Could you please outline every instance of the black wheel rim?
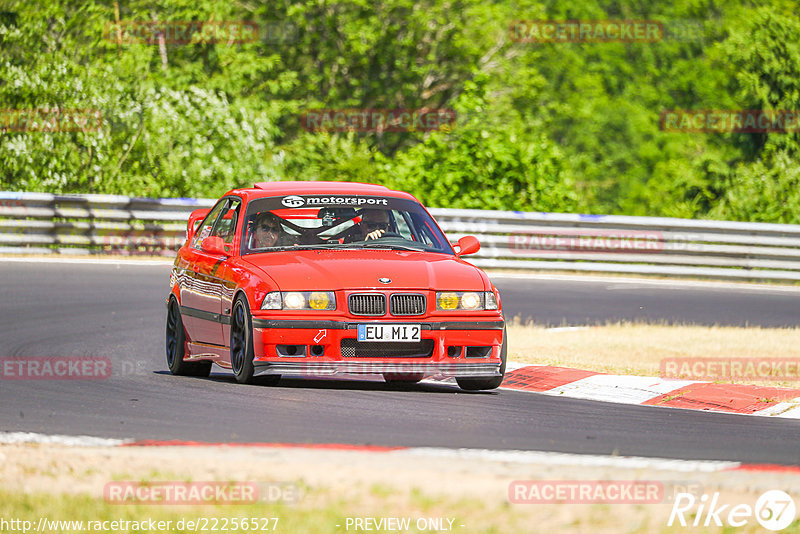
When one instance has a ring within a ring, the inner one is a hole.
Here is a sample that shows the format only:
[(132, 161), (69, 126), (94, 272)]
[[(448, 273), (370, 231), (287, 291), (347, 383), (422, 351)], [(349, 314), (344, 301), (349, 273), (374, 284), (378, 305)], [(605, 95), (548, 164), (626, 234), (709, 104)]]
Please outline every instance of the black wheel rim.
[(178, 337), (179, 320), (178, 313), (179, 313), (174, 301), (171, 302), (168, 310), (166, 336), (166, 351), (167, 361), (170, 366), (172, 366), (176, 357), (178, 349)]
[(246, 328), (244, 306), (237, 302), (232, 317), (231, 340), (231, 364), (234, 371), (237, 374), (241, 373), (244, 365), (246, 346)]

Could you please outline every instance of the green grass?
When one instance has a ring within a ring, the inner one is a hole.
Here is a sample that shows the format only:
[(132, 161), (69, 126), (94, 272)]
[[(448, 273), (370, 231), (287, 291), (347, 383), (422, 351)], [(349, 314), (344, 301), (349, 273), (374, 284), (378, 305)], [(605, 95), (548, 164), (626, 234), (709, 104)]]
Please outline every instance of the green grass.
[[(475, 532), (488, 533), (535, 532), (542, 521), (549, 523), (548, 528), (561, 532), (618, 532), (643, 533), (653, 532), (674, 533), (686, 531), (679, 527), (666, 527), (667, 509), (640, 505), (635, 507), (604, 504), (587, 505), (491, 505), (476, 499), (434, 499), (417, 490), (411, 495), (396, 494), (383, 496), (386, 488), (373, 488), (373, 498), (360, 499), (326, 491), (317, 492), (298, 506), (264, 503), (234, 506), (191, 506), (115, 505), (87, 495), (51, 494), (42, 493), (26, 494), (0, 489), (0, 532), (22, 532), (25, 525), (19, 522), (29, 521), (28, 532), (36, 532), (41, 517), (54, 521), (83, 521), (81, 528), (65, 526), (45, 528), (37, 531), (70, 533), (103, 532), (135, 533), (234, 532), (337, 533), (363, 531), (347, 525), (346, 518), (410, 518), (410, 528), (401, 532), (435, 532), (418, 530), (416, 524), (418, 518), (453, 519), (453, 532), (466, 534)], [(234, 520), (256, 520), (257, 529), (234, 528)], [(744, 533), (760, 531), (756, 521), (750, 521), (747, 527), (734, 531)], [(794, 533), (800, 532), (800, 520), (796, 520), (783, 532)], [(734, 532), (730, 529), (701, 528), (697, 532)], [(373, 525), (373, 532), (400, 532), (391, 530), (377, 530)], [(195, 521), (200, 527), (196, 528), (189, 521)]]
[[(233, 532), (332, 533), (347, 532), (346, 521), (348, 517), (370, 518), (395, 517), (411, 518), (411, 528), (406, 532), (419, 532), (414, 526), (419, 517), (450, 517), (455, 519), (454, 524), (464, 524), (467, 528), (458, 528), (463, 532), (504, 532), (517, 521), (509, 521), (510, 517), (499, 517), (487, 510), (477, 501), (448, 502), (418, 495), (409, 503), (403, 503), (391, 498), (380, 498), (366, 502), (323, 494), (312, 495), (310, 502), (295, 506), (283, 504), (259, 503), (250, 505), (188, 506), (134, 505), (112, 504), (87, 495), (51, 494), (26, 494), (0, 489), (0, 520), (28, 521), (30, 531), (35, 532), (42, 517), (51, 522), (51, 527), (38, 532), (115, 532), (125, 533), (156, 532), (196, 532), (187, 521), (201, 521), (199, 531), (206, 525), (206, 532)], [(257, 529), (234, 528), (233, 520), (256, 519)], [(21, 531), (24, 523), (0, 524), (0, 532)], [(83, 521), (82, 528), (71, 528), (66, 525), (52, 527), (53, 521)], [(424, 511), (413, 504), (418, 498), (424, 505)], [(152, 520), (155, 529), (147, 528)], [(377, 492), (383, 494), (388, 487)], [(120, 522), (112, 526), (111, 521)]]

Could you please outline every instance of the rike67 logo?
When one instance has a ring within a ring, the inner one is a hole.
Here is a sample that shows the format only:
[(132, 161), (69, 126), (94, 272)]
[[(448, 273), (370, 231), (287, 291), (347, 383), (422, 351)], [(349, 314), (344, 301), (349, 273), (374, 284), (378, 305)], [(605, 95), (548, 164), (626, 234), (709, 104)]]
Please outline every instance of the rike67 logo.
[[(796, 517), (796, 507), (793, 498), (785, 492), (780, 490), (770, 490), (760, 496), (753, 507), (747, 504), (738, 504), (733, 506), (729, 504), (719, 505), (719, 492), (713, 494), (711, 498), (705, 493), (698, 499), (690, 493), (678, 493), (673, 505), (667, 525), (672, 527), (676, 520), (683, 528), (690, 525), (696, 527), (700, 526), (707, 527), (713, 525), (721, 527), (725, 525), (736, 527), (746, 526), (753, 517), (764, 528), (771, 531), (779, 531), (789, 526)], [(692, 515), (695, 519), (689, 524)]]

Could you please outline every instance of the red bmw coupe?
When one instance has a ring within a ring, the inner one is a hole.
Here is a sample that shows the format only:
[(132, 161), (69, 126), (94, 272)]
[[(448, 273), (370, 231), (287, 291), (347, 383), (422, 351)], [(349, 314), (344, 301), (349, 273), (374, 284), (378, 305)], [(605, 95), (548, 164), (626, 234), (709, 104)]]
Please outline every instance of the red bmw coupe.
[(195, 210), (189, 218), (186, 242), (179, 251), (171, 274), (166, 327), (166, 358), (171, 373), (179, 375), (209, 376), (212, 363), (231, 370), (239, 383), (250, 383), (259, 374), (261, 383), (276, 384), (282, 375), (323, 376), (342, 374), (381, 374), (387, 382), (415, 382), (430, 376), (454, 377), (461, 388), (471, 391), (498, 388), (505, 372), (507, 344), (499, 293), (484, 272), (461, 258), (481, 248), (475, 236), (462, 237), (454, 249), (429, 213), (412, 195), (377, 185), (343, 182), (270, 182), (228, 192), (210, 209)]

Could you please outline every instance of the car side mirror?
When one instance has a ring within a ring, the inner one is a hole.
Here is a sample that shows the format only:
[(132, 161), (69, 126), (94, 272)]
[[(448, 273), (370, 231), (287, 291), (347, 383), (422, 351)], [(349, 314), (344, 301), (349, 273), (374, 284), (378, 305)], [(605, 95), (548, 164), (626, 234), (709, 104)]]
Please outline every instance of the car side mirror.
[(198, 224), (203, 220), (210, 211), (210, 209), (198, 209), (193, 211), (192, 211), (189, 217), (187, 225), (187, 241), (191, 242), (197, 229)]
[(222, 238), (218, 236), (211, 236), (203, 239), (201, 246), (202, 250), (210, 254), (219, 255), (230, 256), (230, 254), (225, 248), (225, 244)]
[(457, 245), (458, 243), (459, 250), (456, 255), (460, 257), (465, 255), (474, 254), (480, 250), (480, 243), (476, 237), (472, 236), (464, 236), (459, 239)]

